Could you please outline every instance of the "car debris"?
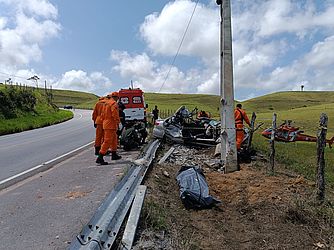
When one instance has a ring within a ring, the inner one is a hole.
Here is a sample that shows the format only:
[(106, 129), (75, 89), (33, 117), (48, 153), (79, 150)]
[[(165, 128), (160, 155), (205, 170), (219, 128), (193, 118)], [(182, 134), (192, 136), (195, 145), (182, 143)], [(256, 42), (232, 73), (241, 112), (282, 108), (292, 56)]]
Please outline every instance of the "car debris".
[(140, 147), (141, 145), (145, 143), (145, 140), (147, 136), (147, 132), (145, 124), (142, 122), (136, 122), (138, 123), (132, 124), (128, 127), (127, 125), (122, 131), (122, 133), (120, 139), (120, 144), (123, 145), (123, 149), (127, 151), (130, 150)]
[(181, 106), (173, 115), (169, 117), (162, 121), (158, 120), (153, 130), (153, 137), (161, 139), (166, 138), (167, 140), (177, 144), (182, 144), (202, 146), (208, 147), (215, 146), (220, 135), (220, 122), (210, 118), (206, 117), (197, 116), (197, 107), (191, 113), (185, 106)]
[(164, 163), (173, 152), (175, 149), (175, 147), (171, 147), (163, 157), (159, 160), (158, 164), (161, 165)]
[[(317, 138), (318, 137), (305, 134), (304, 131), (300, 130), (299, 127), (292, 126), (292, 120), (285, 120), (275, 131), (275, 141), (286, 142), (286, 143), (291, 142), (301, 141), (308, 142), (317, 142)], [(266, 138), (271, 139), (271, 135), (273, 130), (272, 128), (267, 128), (260, 134)], [(329, 148), (332, 148), (332, 144), (334, 143), (334, 136), (330, 139), (326, 139), (326, 142), (329, 146)]]

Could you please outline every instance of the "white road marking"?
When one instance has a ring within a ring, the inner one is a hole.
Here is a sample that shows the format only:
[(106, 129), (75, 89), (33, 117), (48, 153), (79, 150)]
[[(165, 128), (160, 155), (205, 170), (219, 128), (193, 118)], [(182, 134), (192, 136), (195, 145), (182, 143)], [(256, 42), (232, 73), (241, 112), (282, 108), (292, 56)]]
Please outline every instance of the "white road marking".
[[(14, 184), (17, 182), (34, 175), (42, 171), (41, 168), (45, 170), (53, 166), (52, 163), (57, 163), (57, 161), (70, 155), (92, 144), (95, 141), (93, 141), (71, 151), (53, 159), (36, 166), (17, 174), (1, 181), (0, 182), (0, 190), (4, 188)], [(41, 171), (37, 171), (40, 170), (41, 170)]]

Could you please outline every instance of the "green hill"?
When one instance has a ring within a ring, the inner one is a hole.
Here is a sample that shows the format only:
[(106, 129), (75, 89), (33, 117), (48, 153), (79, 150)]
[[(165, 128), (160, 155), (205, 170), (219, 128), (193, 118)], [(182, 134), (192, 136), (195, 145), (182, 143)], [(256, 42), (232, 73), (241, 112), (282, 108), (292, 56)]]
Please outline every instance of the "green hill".
[[(83, 108), (87, 106), (83, 104), (88, 102), (95, 103), (98, 98), (98, 96), (94, 94), (90, 93), (68, 90), (62, 90), (54, 89), (53, 91), (52, 89), (53, 97), (53, 103), (57, 105), (58, 107), (62, 107), (65, 105), (71, 105), (77, 108)], [(86, 107), (89, 108), (89, 107), (90, 106)]]
[(243, 103), (244, 108), (251, 111), (260, 112), (279, 111), (305, 107), (309, 107), (317, 105), (325, 104), (330, 103), (334, 103), (334, 91), (290, 91), (286, 92), (279, 92), (266, 95), (248, 100)]
[[(254, 111), (257, 113), (257, 123), (261, 122), (265, 123), (259, 131), (257, 131), (254, 137), (254, 145), (256, 149), (269, 155), (269, 145), (268, 140), (261, 136), (260, 133), (264, 128), (271, 127), (273, 113), (277, 113), (277, 125), (279, 125), (285, 120), (293, 120), (293, 125), (304, 131), (308, 135), (316, 136), (318, 131), (319, 121), (321, 113), (326, 113), (328, 117), (328, 123), (327, 138), (334, 136), (334, 92), (318, 91), (320, 92), (280, 92), (248, 100), (244, 102), (244, 106), (247, 110), (249, 114)], [(317, 161), (316, 148), (316, 143), (302, 142), (294, 142), (290, 143), (276, 142), (276, 160), (281, 163), (284, 163), (289, 169), (293, 169), (297, 172), (311, 179), (314, 179)], [(334, 158), (333, 149), (326, 147), (325, 151), (326, 163), (326, 181), (330, 187), (334, 187), (334, 169), (330, 167), (334, 164)]]
[(0, 84), (0, 135), (13, 133), (46, 126), (67, 120), (73, 117), (73, 113), (66, 110), (61, 110), (53, 104), (51, 102), (50, 94), (47, 97), (44, 90), (24, 86), (14, 85), (6, 85)]
[[(201, 110), (208, 111), (216, 117), (220, 116), (218, 110), (220, 97), (213, 95), (191, 94), (169, 94), (147, 93), (144, 94), (145, 101), (148, 105), (148, 110), (154, 109), (154, 106), (157, 105), (160, 111), (173, 112), (181, 106), (184, 105), (190, 110), (194, 109), (196, 107)], [(80, 108), (93, 109), (94, 106), (98, 99), (96, 95), (92, 100), (84, 101), (77, 105), (76, 107)]]
[(220, 97), (214, 95), (192, 94), (165, 94), (149, 93), (145, 93), (145, 100), (149, 106), (148, 110), (153, 110), (155, 105), (157, 105), (159, 110), (164, 111), (174, 111), (183, 105), (187, 107), (190, 111), (197, 107), (200, 110), (204, 110), (209, 112), (215, 117), (219, 117), (219, 103)]

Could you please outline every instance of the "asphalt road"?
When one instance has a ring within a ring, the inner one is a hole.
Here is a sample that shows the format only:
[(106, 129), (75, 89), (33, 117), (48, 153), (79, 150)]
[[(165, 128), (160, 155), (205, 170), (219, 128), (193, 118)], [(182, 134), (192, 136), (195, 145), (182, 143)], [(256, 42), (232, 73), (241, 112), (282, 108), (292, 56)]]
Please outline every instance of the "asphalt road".
[(74, 118), (68, 121), (55, 125), (33, 130), (23, 132), (9, 135), (0, 136), (0, 181), (17, 174), (55, 158), (90, 142), (94, 140), (95, 132), (91, 118), (92, 111), (88, 110), (74, 110)]
[(11, 250), (23, 250), (68, 249), (70, 243), (80, 232), (85, 224), (87, 224), (104, 199), (110, 192), (127, 170), (132, 161), (137, 158), (139, 151), (124, 151), (120, 149), (118, 153), (122, 156), (122, 160), (111, 161), (110, 156), (104, 158), (111, 164), (104, 166), (100, 166), (95, 163), (95, 156), (93, 150), (88, 148), (68, 159), (59, 163), (48, 170), (26, 179), (0, 191), (0, 249)]

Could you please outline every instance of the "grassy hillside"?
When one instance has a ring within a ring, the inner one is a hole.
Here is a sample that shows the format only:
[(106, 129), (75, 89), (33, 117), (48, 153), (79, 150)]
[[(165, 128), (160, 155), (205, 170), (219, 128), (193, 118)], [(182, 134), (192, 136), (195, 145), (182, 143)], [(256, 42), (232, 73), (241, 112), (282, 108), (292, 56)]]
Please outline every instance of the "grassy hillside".
[(309, 107), (334, 102), (334, 91), (290, 91), (288, 92), (279, 92), (266, 95), (248, 100), (243, 103), (245, 108), (252, 111), (258, 112), (262, 112), (279, 111), (288, 110), (296, 108)]
[(45, 96), (45, 92), (42, 90), (34, 90), (31, 88), (27, 88), (14, 85), (12, 86), (8, 86), (0, 85), (0, 100), (1, 104), (0, 115), (0, 135), (13, 133), (46, 126), (67, 120), (73, 117), (73, 113), (66, 110), (59, 110), (56, 106), (51, 104), (49, 99)]
[(58, 107), (62, 107), (65, 105), (71, 105), (75, 107), (76, 108), (83, 108), (82, 104), (90, 101), (95, 103), (98, 98), (98, 96), (93, 94), (84, 92), (67, 90), (54, 90), (52, 91), (53, 95), (53, 103), (57, 105)]
[[(217, 108), (219, 107), (219, 102), (220, 96), (210, 95), (184, 94), (168, 94), (148, 93), (144, 93), (145, 101), (148, 105), (148, 111), (153, 110), (155, 105), (157, 105), (159, 110), (164, 111), (174, 111), (180, 107), (180, 106), (185, 105), (190, 111), (196, 107), (201, 110), (207, 111), (214, 115), (215, 117), (219, 117), (219, 112)], [(85, 101), (75, 107), (81, 108), (92, 109), (99, 98), (97, 96), (93, 100)]]
[(204, 110), (210, 112), (214, 117), (219, 117), (219, 112), (218, 110), (220, 97), (215, 95), (183, 94), (163, 94), (149, 93), (145, 93), (145, 100), (147, 104), (148, 102), (149, 108), (147, 109), (151, 110), (154, 109), (154, 106), (157, 105), (159, 110), (172, 110), (174, 111), (180, 107), (180, 106), (185, 105), (190, 111), (196, 107), (200, 110)]
[[(305, 176), (311, 179), (314, 179), (317, 161), (316, 148), (316, 143), (304, 142), (294, 142), (288, 143), (280, 142), (276, 142), (276, 158), (278, 161), (287, 165), (289, 169), (292, 169)], [(330, 139), (334, 134), (334, 103), (318, 105), (287, 110), (275, 111), (277, 115), (277, 122), (278, 126), (284, 120), (293, 120), (293, 125), (298, 127), (307, 134), (316, 136), (318, 128), (319, 120), (321, 113), (325, 113), (329, 116), (328, 125), (327, 138)], [(254, 144), (257, 149), (269, 155), (269, 140), (261, 136), (260, 133), (264, 128), (271, 127), (271, 123), (273, 112), (267, 112), (265, 113), (257, 112), (257, 122), (265, 122), (264, 126), (254, 135)], [(326, 157), (326, 181), (331, 185), (329, 186), (334, 187), (334, 169), (330, 166), (334, 166), (334, 149), (327, 147), (325, 155)]]

